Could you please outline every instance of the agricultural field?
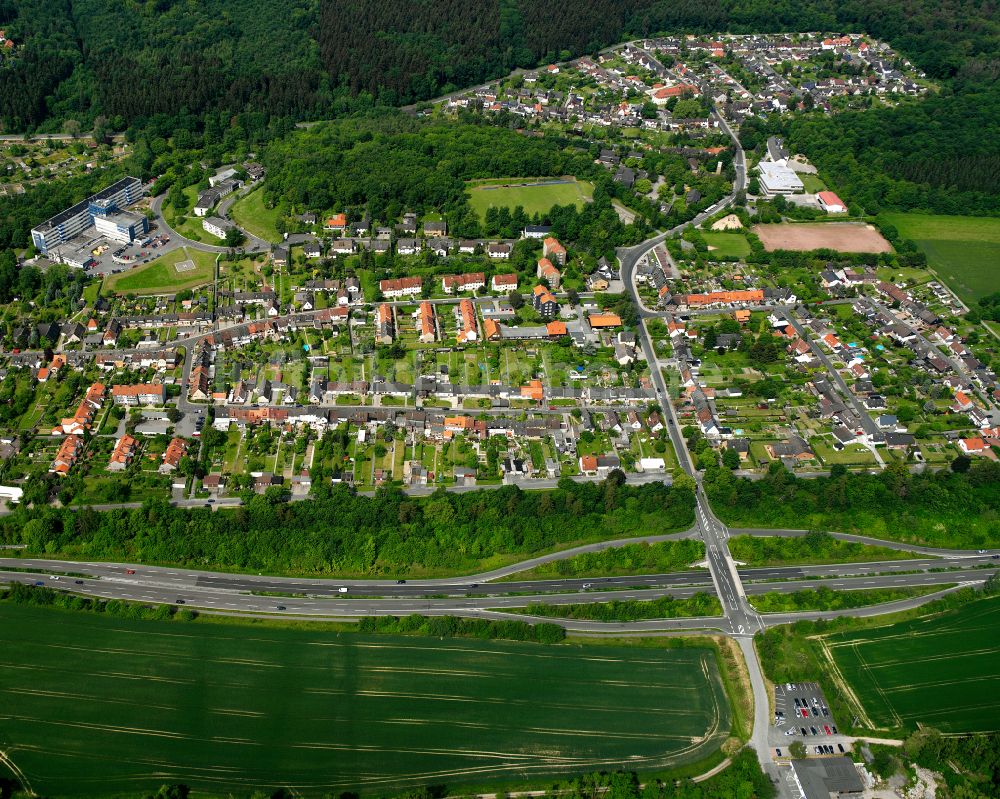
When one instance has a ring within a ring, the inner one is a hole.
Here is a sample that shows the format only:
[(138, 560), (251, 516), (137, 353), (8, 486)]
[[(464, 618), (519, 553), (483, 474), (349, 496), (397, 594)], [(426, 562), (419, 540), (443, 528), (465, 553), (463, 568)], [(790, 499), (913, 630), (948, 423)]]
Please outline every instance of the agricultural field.
[(591, 200), (593, 193), (593, 185), (587, 181), (579, 181), (574, 178), (533, 179), (529, 178), (522, 179), (512, 178), (505, 181), (485, 181), (469, 185), (470, 206), (484, 219), (488, 207), (506, 207), (512, 210), (518, 206), (522, 207), (529, 216), (546, 213), (552, 206), (574, 204), (579, 208)]
[(820, 249), (829, 249), (841, 252), (860, 253), (873, 253), (890, 252), (892, 248), (875, 227), (864, 223), (835, 222), (831, 223), (787, 223), (755, 225), (753, 230), (759, 237), (765, 249), (770, 252), (776, 250), (809, 251)]
[(169, 294), (213, 281), (216, 255), (186, 247), (171, 252), (152, 263), (124, 272), (106, 276), (104, 286), (104, 290), (121, 294)]
[(928, 263), (962, 300), (971, 305), (975, 304), (979, 299), (997, 290), (998, 283), (997, 276), (1000, 272), (1000, 219), (959, 216), (931, 215), (911, 213), (886, 213), (883, 218), (897, 228), (902, 237), (913, 240), (926, 255)]
[(471, 785), (601, 769), (657, 769), (704, 758), (717, 749), (730, 733), (731, 715), (713, 651), (698, 648), (666, 649), (565, 646), (367, 635), (308, 629), (171, 621), (141, 621), (4, 603), (0, 607), (0, 637), (5, 655), (0, 670), (4, 709), (0, 729), (5, 754), (41, 795), (79, 796), (150, 792), (165, 782), (182, 781), (196, 792), (248, 793), (256, 787), (280, 785), (305, 796), (351, 790), (378, 792), (425, 784)]
[(745, 236), (739, 233), (705, 231), (700, 233), (707, 243), (712, 256), (723, 258), (730, 257), (743, 258), (750, 254), (751, 250), (750, 245)]
[(266, 208), (263, 201), (263, 190), (256, 189), (233, 203), (229, 210), (230, 217), (238, 226), (253, 235), (264, 240), (276, 243), (281, 241), (281, 235), (277, 232), (276, 224), (279, 218), (279, 210)]
[(1000, 731), (1000, 700), (997, 696), (997, 687), (1000, 682), (1000, 597), (973, 602), (941, 614), (920, 617), (890, 626), (832, 635), (822, 639), (823, 646), (837, 668), (867, 724), (875, 728), (913, 730), (919, 725), (931, 726), (946, 733), (980, 733)]

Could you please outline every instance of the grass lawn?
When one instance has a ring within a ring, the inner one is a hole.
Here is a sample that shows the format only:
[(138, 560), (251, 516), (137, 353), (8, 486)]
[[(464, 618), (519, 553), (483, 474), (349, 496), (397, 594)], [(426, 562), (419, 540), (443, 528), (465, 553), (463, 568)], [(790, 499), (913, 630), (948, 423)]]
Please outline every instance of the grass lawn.
[(283, 628), (246, 624), (131, 620), (5, 603), (0, 606), (0, 637), (5, 653), (1, 667), (5, 709), (0, 726), (5, 753), (42, 795), (81, 796), (150, 793), (163, 783), (184, 782), (196, 792), (245, 794), (262, 785), (280, 785), (305, 796), (352, 790), (383, 792), (433, 783), (454, 785), (523, 780), (602, 769), (654, 770), (705, 758), (730, 734), (731, 713), (713, 652), (706, 648), (659, 649), (563, 646), (339, 633), (306, 626)]
[(579, 209), (593, 197), (593, 185), (587, 181), (567, 180), (559, 178), (510, 178), (503, 181), (472, 182), (468, 187), (471, 207), (484, 219), (488, 207), (506, 207), (512, 210), (520, 205), (529, 216), (546, 213), (552, 206), (575, 204)]
[(736, 233), (712, 231), (703, 231), (701, 234), (709, 245), (711, 254), (720, 257), (734, 257), (743, 258), (750, 254), (751, 250), (750, 244), (744, 235), (740, 233)]
[(264, 206), (262, 189), (256, 189), (234, 203), (231, 207), (229, 213), (233, 221), (242, 228), (257, 237), (275, 243), (281, 242), (281, 237), (276, 228), (276, 223), (279, 217), (278, 209), (269, 209)]
[[(104, 289), (122, 294), (166, 294), (173, 293), (209, 282), (213, 279), (215, 259), (214, 254), (184, 247), (171, 252), (156, 261), (128, 271), (105, 277)], [(193, 261), (195, 265), (194, 269), (178, 272), (175, 265), (187, 261)]]
[(940, 614), (924, 616), (889, 626), (826, 636), (822, 641), (859, 706), (860, 714), (868, 719), (874, 727), (912, 731), (919, 725), (928, 725), (946, 733), (982, 733), (1000, 731), (1000, 702), (994, 689), (1000, 680), (1000, 598), (995, 597), (974, 602)]
[(910, 213), (887, 213), (883, 217), (898, 229), (902, 237), (912, 239), (927, 256), (929, 264), (963, 301), (971, 305), (997, 289), (1000, 272), (1000, 218), (985, 218), (962, 216), (930, 215)]
[(752, 567), (782, 566), (792, 564), (860, 563), (907, 559), (915, 556), (910, 552), (840, 540), (827, 536), (820, 538), (804, 536), (800, 537), (782, 537), (735, 535), (730, 540), (730, 550), (735, 560)]
[(799, 173), (799, 176), (802, 181), (806, 193), (814, 194), (823, 191), (827, 190), (826, 184), (816, 175), (805, 173)]

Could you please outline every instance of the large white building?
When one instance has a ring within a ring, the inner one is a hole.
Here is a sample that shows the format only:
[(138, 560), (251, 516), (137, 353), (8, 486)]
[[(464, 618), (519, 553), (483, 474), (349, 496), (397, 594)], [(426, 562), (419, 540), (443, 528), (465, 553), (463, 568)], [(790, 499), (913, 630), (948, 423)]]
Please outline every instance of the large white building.
[[(107, 217), (130, 206), (140, 199), (144, 193), (141, 181), (133, 177), (126, 177), (88, 198), (61, 212), (32, 230), (33, 243), (42, 254), (48, 255), (50, 250), (69, 241), (84, 231), (94, 226), (97, 217)], [(142, 218), (142, 232), (148, 231), (148, 223)]]
[(784, 158), (777, 161), (762, 161), (758, 164), (759, 180), (761, 192), (764, 196), (771, 197), (779, 195), (788, 195), (804, 192), (804, 185), (796, 172), (789, 167)]
[(148, 232), (148, 221), (145, 217), (124, 211), (117, 211), (104, 215), (98, 215), (94, 217), (94, 223), (96, 230), (102, 235), (117, 242), (128, 243)]

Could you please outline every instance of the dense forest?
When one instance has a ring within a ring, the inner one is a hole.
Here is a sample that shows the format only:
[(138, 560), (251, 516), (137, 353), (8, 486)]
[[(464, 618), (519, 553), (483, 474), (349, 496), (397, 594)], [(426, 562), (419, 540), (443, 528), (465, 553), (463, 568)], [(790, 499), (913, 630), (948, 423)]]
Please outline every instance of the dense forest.
[(0, 23), (21, 48), (0, 70), (0, 119), (9, 131), (59, 124), (69, 117), (88, 123), (99, 115), (122, 124), (159, 114), (257, 110), (300, 118), (331, 116), (352, 106), (412, 102), (524, 67), (594, 51), (629, 36), (658, 32), (757, 32), (791, 30), (862, 30), (891, 41), (933, 77), (996, 80), (998, 40), (993, 4), (960, 0), (943, 7), (934, 0), (866, 2), (731, 0), (698, 3), (687, 0), (589, 0), (570, 4), (553, 0), (416, 0), (405, 5), (387, 0), (264, 0), (185, 2), (181, 0), (1, 0)]
[[(465, 180), (522, 175), (534, 176), (589, 175), (599, 172), (588, 149), (564, 147), (558, 139), (523, 136), (514, 131), (482, 124), (431, 123), (396, 113), (382, 113), (325, 123), (273, 143), (265, 152), (264, 163), (268, 170), (265, 199), (270, 205), (281, 200), (302, 210), (366, 208), (374, 219), (394, 219), (407, 209), (419, 213), (439, 209), (453, 217), (465, 208)], [(452, 217), (452, 227), (460, 220)]]
[(741, 127), (740, 139), (745, 149), (761, 148), (769, 134), (784, 134), (794, 151), (807, 153), (844, 197), (873, 215), (884, 209), (921, 210), (944, 214), (1000, 214), (997, 190), (1000, 180), (1000, 90), (996, 86), (970, 85), (961, 93), (947, 89), (918, 103), (828, 116), (802, 115), (791, 118), (752, 119)]
[(712, 468), (705, 473), (705, 490), (720, 518), (734, 527), (766, 527), (823, 530), (868, 534), (879, 538), (948, 547), (985, 547), (1000, 544), (1000, 464), (984, 459), (965, 471), (942, 471), (911, 474), (902, 462), (891, 465), (879, 474), (852, 474), (835, 465), (827, 478), (799, 479), (778, 464), (764, 479), (753, 481), (735, 477), (726, 469)]
[(27, 545), (27, 552), (106, 560), (181, 564), (198, 567), (320, 574), (395, 575), (471, 571), (496, 555), (508, 560), (576, 541), (664, 533), (685, 529), (693, 523), (694, 496), (688, 487), (670, 488), (660, 483), (629, 487), (613, 477), (603, 483), (580, 484), (566, 479), (552, 492), (525, 492), (513, 486), (460, 494), (439, 491), (425, 499), (413, 499), (396, 488), (380, 489), (372, 496), (358, 495), (343, 487), (333, 488), (314, 501), (286, 503), (278, 496), (255, 496), (237, 510), (179, 509), (164, 500), (149, 501), (139, 509), (98, 512), (90, 509), (20, 508), (0, 521), (0, 542)]

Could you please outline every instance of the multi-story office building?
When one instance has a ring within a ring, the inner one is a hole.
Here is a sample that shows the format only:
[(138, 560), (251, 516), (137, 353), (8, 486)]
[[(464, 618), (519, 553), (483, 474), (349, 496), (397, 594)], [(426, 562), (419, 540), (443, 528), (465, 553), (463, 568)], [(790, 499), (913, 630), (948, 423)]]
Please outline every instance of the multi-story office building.
[[(133, 177), (126, 177), (86, 199), (61, 212), (32, 230), (33, 243), (41, 253), (48, 255), (50, 250), (63, 244), (95, 225), (95, 219), (99, 217), (109, 217), (132, 205), (142, 197), (144, 192), (141, 181)], [(148, 231), (148, 225), (144, 218), (141, 225), (132, 226), (134, 230)]]

